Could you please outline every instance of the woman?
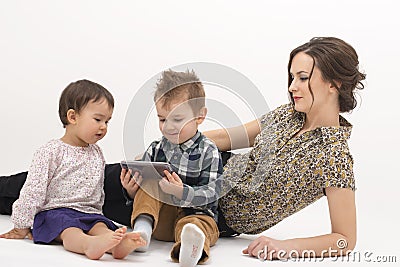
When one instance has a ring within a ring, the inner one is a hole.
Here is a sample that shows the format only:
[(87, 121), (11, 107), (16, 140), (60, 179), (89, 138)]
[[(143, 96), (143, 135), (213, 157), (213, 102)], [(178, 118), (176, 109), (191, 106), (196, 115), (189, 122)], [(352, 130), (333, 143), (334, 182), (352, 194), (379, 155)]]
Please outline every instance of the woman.
[[(342, 40), (335, 38), (313, 38), (307, 43), (298, 47), (291, 52), (288, 67), (288, 88), (291, 104), (284, 105), (256, 120), (245, 125), (249, 143), (253, 145), (253, 149), (247, 154), (233, 156), (224, 168), (224, 176), (233, 189), (220, 199), (220, 207), (226, 220), (227, 225), (237, 232), (253, 234), (262, 232), (292, 214), (307, 206), (326, 194), (328, 201), (332, 229), (332, 233), (320, 236), (283, 240), (276, 240), (263, 236), (256, 239), (243, 252), (253, 256), (270, 258), (272, 255), (264, 255), (264, 249), (282, 251), (281, 257), (301, 255), (304, 250), (313, 250), (317, 256), (334, 256), (322, 254), (328, 249), (337, 250), (340, 254), (353, 249), (356, 243), (356, 229), (355, 188), (353, 170), (353, 162), (347, 143), (352, 127), (339, 113), (353, 110), (357, 104), (354, 95), (354, 89), (363, 89), (362, 81), (366, 76), (358, 71), (358, 58), (355, 50)], [(228, 136), (235, 136), (236, 129), (208, 131), (204, 134), (214, 140), (221, 150), (231, 150), (237, 140), (230, 140)], [(272, 257), (278, 257), (277, 253), (273, 253)]]
[[(356, 51), (347, 43), (337, 38), (314, 38), (293, 50), (290, 55), (288, 67), (288, 89), (291, 103), (280, 107), (266, 114), (259, 119), (238, 127), (204, 132), (207, 137), (215, 141), (221, 152), (244, 147), (246, 143), (253, 147), (248, 153), (235, 155), (229, 159), (224, 169), (226, 183), (224, 195), (220, 200), (220, 211), (219, 227), (222, 234), (245, 233), (253, 234), (262, 232), (325, 195), (327, 196), (332, 228), (331, 233), (314, 237), (278, 240), (262, 236), (251, 242), (243, 252), (252, 256), (266, 259), (305, 256), (302, 252), (312, 250), (316, 256), (326, 257), (345, 253), (354, 248), (356, 241), (355, 185), (353, 171), (353, 161), (349, 151), (347, 140), (350, 136), (352, 126), (338, 113), (352, 111), (356, 105), (354, 90), (365, 88), (361, 82), (366, 76), (358, 70), (358, 57)], [(112, 214), (112, 219), (118, 221), (130, 217), (121, 210), (121, 214)], [(108, 177), (105, 183), (105, 191), (107, 196), (107, 180), (116, 180)], [(120, 177), (123, 184), (130, 177)], [(116, 170), (112, 175), (119, 175)], [(329, 255), (325, 251), (332, 251)]]

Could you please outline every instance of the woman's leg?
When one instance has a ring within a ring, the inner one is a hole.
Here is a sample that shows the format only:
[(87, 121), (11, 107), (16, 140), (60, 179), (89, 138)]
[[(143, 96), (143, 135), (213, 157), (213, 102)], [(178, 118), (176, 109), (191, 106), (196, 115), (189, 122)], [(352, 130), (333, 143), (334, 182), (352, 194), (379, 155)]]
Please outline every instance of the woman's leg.
[[(104, 183), (105, 199), (103, 207), (103, 212), (105, 216), (114, 221), (124, 225), (130, 226), (130, 220), (132, 212), (132, 205), (126, 205), (126, 201), (122, 192), (122, 186), (120, 180), (120, 176), (121, 168), (119, 163), (115, 163), (113, 164), (107, 164), (105, 168), (105, 179)], [(12, 211), (12, 204), (18, 199), (20, 191), (26, 179), (28, 172), (23, 172), (9, 176), (0, 176), (0, 214), (4, 214), (11, 215)]]
[(119, 163), (114, 163), (112, 164), (107, 164), (105, 168), (105, 178), (104, 183), (105, 199), (103, 207), (103, 214), (108, 218), (114, 221), (123, 225), (130, 226), (131, 224), (132, 205), (126, 205), (126, 200), (123, 194), (122, 187), (120, 180), (121, 167)]
[(11, 215), (12, 209), (12, 204), (18, 199), (20, 191), (22, 187), (25, 182), (27, 176), (27, 172), (23, 172), (9, 176), (0, 176), (0, 214)]

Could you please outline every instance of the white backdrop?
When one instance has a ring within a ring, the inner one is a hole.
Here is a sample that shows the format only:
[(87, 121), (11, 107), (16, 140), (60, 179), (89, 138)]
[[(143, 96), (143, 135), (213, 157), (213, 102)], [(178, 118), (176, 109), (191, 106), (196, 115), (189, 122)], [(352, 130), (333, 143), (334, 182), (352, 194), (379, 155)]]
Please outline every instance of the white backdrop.
[[(287, 74), (286, 70), (289, 51), (315, 36), (335, 36), (343, 39), (355, 47), (359, 55), (361, 69), (367, 73), (366, 89), (360, 93), (362, 102), (351, 115), (345, 115), (354, 125), (350, 146), (355, 160), (355, 170), (357, 185), (357, 200), (359, 224), (359, 248), (379, 251), (383, 254), (397, 253), (399, 236), (398, 225), (394, 218), (398, 212), (399, 164), (399, 148), (398, 133), (400, 126), (398, 115), (398, 99), (400, 92), (398, 79), (400, 18), (394, 1), (382, 0), (378, 2), (337, 0), (333, 1), (165, 1), (83, 1), (79, 0), (57, 1), (9, 1), (1, 0), (0, 7), (0, 110), (2, 115), (0, 127), (0, 174), (10, 174), (28, 169), (33, 152), (48, 140), (61, 137), (64, 131), (58, 118), (58, 98), (62, 90), (72, 81), (85, 78), (101, 83), (113, 93), (116, 104), (108, 135), (99, 143), (103, 148), (107, 162), (117, 162), (123, 158), (122, 138), (125, 113), (134, 94), (150, 77), (167, 68), (184, 63), (200, 61), (222, 64), (235, 69), (248, 77), (259, 88), (271, 109), (286, 102)], [(158, 129), (154, 128), (153, 135), (158, 136)], [(304, 222), (313, 222), (308, 218)]]

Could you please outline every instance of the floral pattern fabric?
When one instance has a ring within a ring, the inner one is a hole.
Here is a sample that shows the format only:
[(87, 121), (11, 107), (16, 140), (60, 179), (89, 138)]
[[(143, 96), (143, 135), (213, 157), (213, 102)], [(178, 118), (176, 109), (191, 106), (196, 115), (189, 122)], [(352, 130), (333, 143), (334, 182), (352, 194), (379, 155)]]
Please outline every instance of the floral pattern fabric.
[(256, 138), (253, 149), (245, 154), (239, 154), (232, 157), (224, 168), (225, 183), (224, 188), (224, 195), (220, 200), (220, 205), (227, 223), (231, 228), (240, 233), (255, 234), (266, 230), (282, 220), (309, 205), (324, 196), (324, 189), (331, 186), (355, 190), (355, 184), (353, 170), (353, 159), (349, 151), (347, 141), (350, 137), (352, 126), (340, 115), (340, 127), (320, 127), (297, 136), (295, 135), (303, 126), (305, 119), (304, 113), (296, 112), (291, 104), (286, 104), (262, 116), (260, 120), (261, 126), (261, 132)]

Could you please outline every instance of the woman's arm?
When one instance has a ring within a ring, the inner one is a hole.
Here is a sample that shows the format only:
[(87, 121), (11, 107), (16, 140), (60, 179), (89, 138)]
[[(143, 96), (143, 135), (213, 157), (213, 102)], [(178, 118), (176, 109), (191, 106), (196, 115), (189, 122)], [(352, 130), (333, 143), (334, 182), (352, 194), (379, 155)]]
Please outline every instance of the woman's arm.
[(235, 127), (218, 129), (204, 132), (203, 133), (205, 136), (214, 141), (220, 151), (227, 151), (237, 149), (246, 148), (254, 145), (255, 137), (261, 132), (260, 124), (259, 120), (255, 120), (242, 125)]
[[(242, 252), (250, 255), (265, 259), (277, 258), (281, 259), (291, 257), (327, 257), (339, 255), (346, 255), (346, 253), (354, 249), (356, 242), (356, 220), (355, 193), (350, 189), (331, 187), (327, 187), (326, 192), (328, 200), (331, 224), (332, 229), (330, 234), (312, 237), (281, 240), (276, 240), (263, 236), (256, 239)], [(280, 256), (278, 253), (281, 249), (287, 253), (282, 252)], [(264, 254), (265, 247), (267, 247), (267, 255)], [(269, 255), (273, 249), (276, 253)]]

